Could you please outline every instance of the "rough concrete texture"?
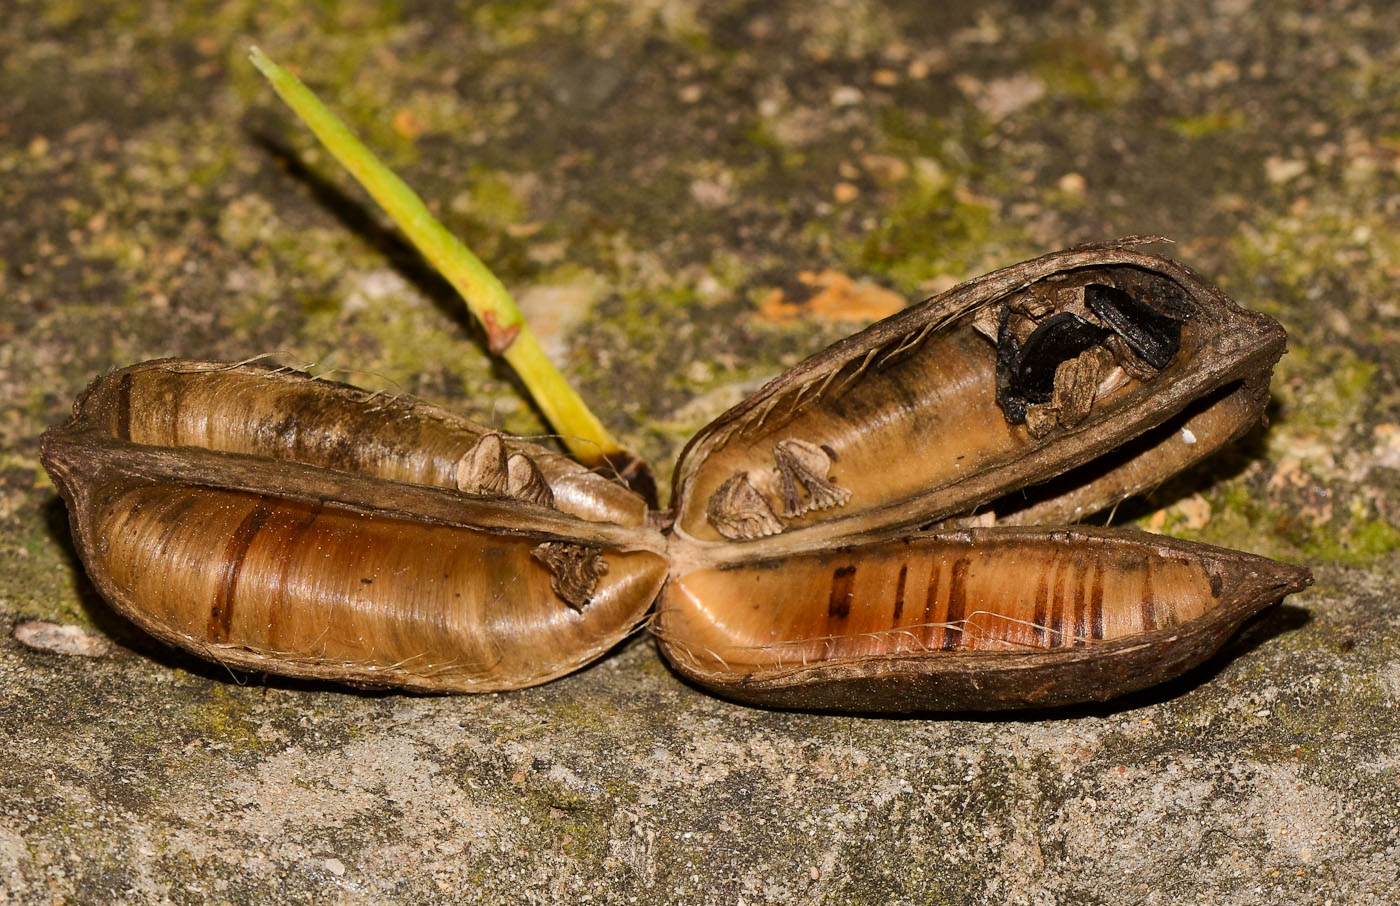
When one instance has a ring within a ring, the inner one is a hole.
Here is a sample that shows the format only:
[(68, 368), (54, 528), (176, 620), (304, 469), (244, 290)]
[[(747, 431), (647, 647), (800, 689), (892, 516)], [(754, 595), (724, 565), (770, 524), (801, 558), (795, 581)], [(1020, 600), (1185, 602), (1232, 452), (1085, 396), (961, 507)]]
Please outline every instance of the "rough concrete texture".
[[(681, 1), (443, 4), (6, 0), (0, 26), (0, 903), (629, 903), (1392, 904), (1400, 896), (1400, 251), (1400, 5), (1341, 0), (779, 4)], [(114, 616), (94, 593), (72, 551), (64, 512), (38, 463), (37, 435), (98, 372), (166, 354), (235, 359), (262, 354), (446, 402), (518, 433), (542, 430), (535, 413), (483, 351), (458, 307), (287, 114), (244, 59), (254, 41), (301, 73), (474, 245), (536, 313), (558, 359), (614, 427), (666, 473), (685, 436), (781, 368), (877, 314), (887, 288), (909, 299), (1041, 251), (1132, 232), (1174, 237), (1172, 253), (1287, 325), (1293, 348), (1278, 370), (1272, 423), (1230, 454), (1117, 514), (1146, 526), (1309, 564), (1318, 586), (1259, 619), (1217, 659), (1174, 684), (1106, 706), (1031, 715), (890, 720), (756, 711), (714, 699), (675, 679), (642, 639), (578, 675), (523, 693), (448, 698), (378, 695), (231, 674), (160, 647)], [(20, 645), (11, 630), (26, 619), (74, 626), (89, 638), (47, 634), (53, 654)], [(840, 284), (850, 306), (806, 297)]]

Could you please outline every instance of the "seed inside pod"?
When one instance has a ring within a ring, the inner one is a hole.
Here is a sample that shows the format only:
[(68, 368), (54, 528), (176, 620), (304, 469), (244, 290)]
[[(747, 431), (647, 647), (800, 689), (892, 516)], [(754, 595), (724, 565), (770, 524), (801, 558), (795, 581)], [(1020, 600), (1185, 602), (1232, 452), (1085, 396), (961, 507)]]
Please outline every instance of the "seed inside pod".
[(712, 494), (707, 506), (707, 518), (721, 534), (728, 538), (754, 538), (773, 534), (782, 530), (782, 524), (774, 513), (768, 501), (756, 488), (746, 472), (736, 472)]
[[(1082, 352), (1102, 342), (1107, 335), (1107, 331), (1069, 312), (1059, 312), (1039, 324), (1023, 344), (1017, 344), (1008, 382), (1008, 390), (1024, 403), (1045, 403), (1051, 400), (1054, 389), (1056, 371), (1062, 363), (1074, 359)], [(1008, 335), (1004, 342), (1012, 342)]]
[(456, 473), (457, 488), (465, 492), (485, 496), (505, 496), (508, 488), (506, 453), (501, 436), (495, 432), (487, 432), (459, 461)]
[(833, 458), (826, 450), (802, 440), (789, 438), (779, 442), (774, 448), (776, 467), (780, 476), (783, 503), (782, 512), (785, 517), (795, 517), (814, 510), (821, 510), (844, 505), (850, 497), (850, 491), (828, 480)]
[(551, 574), (551, 586), (555, 593), (576, 611), (581, 612), (591, 600), (597, 589), (599, 579), (608, 572), (607, 563), (597, 548), (586, 545), (555, 541), (542, 543), (531, 551), (531, 556), (547, 566)]
[[(981, 278), (869, 328), (800, 364), (697, 434), (688, 445), (676, 470), (677, 535), (698, 542), (740, 541), (801, 532), (805, 543), (818, 543), (899, 524), (922, 527), (965, 517), (1002, 498), (1108, 455), (1134, 437), (1174, 418), (1202, 442), (1187, 450), (1169, 443), (1152, 453), (1151, 470), (1175, 471), (1207, 455), (1256, 422), (1266, 401), (1269, 369), (1283, 349), (1283, 332), (1267, 317), (1239, 309), (1215, 289), (1176, 264), (1121, 248), (1061, 252)], [(788, 440), (835, 455), (838, 499), (819, 487), (815, 499), (836, 505), (813, 507), (811, 489), (790, 466), (775, 464), (773, 450)], [(1087, 491), (1067, 489), (1063, 514), (1072, 519), (1113, 504), (1134, 490), (1117, 474), (1089, 476)], [(1187, 409), (1208, 396), (1222, 407), (1214, 413)]]
[(511, 454), (507, 462), (507, 492), (510, 497), (546, 507), (554, 507), (554, 498), (551, 488), (538, 468), (529, 457), (522, 453), (517, 452)]
[(1085, 287), (1085, 305), (1108, 325), (1131, 349), (1151, 367), (1159, 370), (1167, 366), (1180, 348), (1182, 323), (1186, 319), (1161, 312), (1119, 288), (1100, 284), (1090, 284)]

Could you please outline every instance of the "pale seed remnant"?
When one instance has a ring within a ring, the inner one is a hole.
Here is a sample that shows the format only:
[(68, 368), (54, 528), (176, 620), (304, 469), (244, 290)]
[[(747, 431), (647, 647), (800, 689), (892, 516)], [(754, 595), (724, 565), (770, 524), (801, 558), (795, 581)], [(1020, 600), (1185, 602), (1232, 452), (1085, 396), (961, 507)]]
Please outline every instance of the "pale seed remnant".
[(1118, 365), (1131, 377), (1140, 381), (1148, 381), (1160, 371), (1138, 356), (1126, 342), (1120, 336), (1113, 334), (1106, 339), (1106, 346), (1113, 355)]
[(990, 305), (979, 308), (974, 314), (971, 322), (974, 329), (980, 334), (995, 344), (1000, 336), (1002, 315), (1000, 307)]
[(596, 591), (598, 580), (608, 572), (608, 565), (597, 548), (582, 544), (567, 542), (543, 542), (532, 550), (532, 557), (546, 566), (551, 574), (551, 589), (573, 610), (581, 613)]
[[(811, 511), (843, 506), (850, 499), (851, 491), (828, 480), (833, 458), (818, 445), (798, 439), (785, 439), (775, 444), (774, 453), (780, 477), (783, 515), (789, 518), (797, 517)], [(805, 502), (802, 494), (805, 490)]]
[(507, 492), (510, 497), (538, 505), (552, 508), (554, 504), (554, 497), (551, 489), (544, 476), (530, 458), (523, 453), (515, 452), (510, 455), (507, 461)]
[(508, 475), (505, 448), (501, 435), (495, 431), (484, 434), (470, 450), (457, 462), (456, 481), (458, 489), (466, 493), (488, 496), (504, 496), (508, 490)]
[(1058, 413), (1052, 406), (1048, 405), (1033, 405), (1026, 408), (1024, 416), (1024, 422), (1027, 429), (1034, 438), (1041, 439), (1048, 435), (1058, 423)]
[(1058, 411), (1058, 423), (1064, 427), (1074, 427), (1085, 419), (1091, 410), (1101, 378), (1111, 363), (1111, 354), (1101, 346), (1093, 346), (1076, 357), (1062, 362), (1057, 368), (1054, 381), (1052, 404)]
[(748, 539), (772, 535), (781, 531), (783, 526), (767, 501), (750, 480), (746, 472), (740, 471), (735, 473), (714, 492), (707, 504), (706, 514), (709, 521), (720, 534), (729, 539)]

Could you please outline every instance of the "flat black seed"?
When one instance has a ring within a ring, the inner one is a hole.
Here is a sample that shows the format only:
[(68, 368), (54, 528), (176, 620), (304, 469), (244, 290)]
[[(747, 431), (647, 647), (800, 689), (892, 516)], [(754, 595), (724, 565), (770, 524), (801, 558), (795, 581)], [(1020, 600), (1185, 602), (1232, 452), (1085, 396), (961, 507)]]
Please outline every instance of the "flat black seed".
[(996, 366), (995, 370), (996, 388), (996, 400), (1009, 424), (1021, 424), (1025, 422), (1026, 414), (1026, 401), (1012, 391), (1012, 378), (1020, 349), (1020, 344), (1008, 328), (1011, 312), (1009, 306), (1003, 308), (1000, 318), (996, 351)]
[(1159, 370), (1166, 367), (1180, 349), (1182, 320), (1162, 312), (1119, 288), (1100, 284), (1090, 284), (1085, 286), (1085, 305), (1124, 340), (1130, 349), (1152, 367)]
[(1034, 330), (1021, 348), (1010, 376), (1010, 387), (1012, 394), (1029, 403), (1045, 403), (1052, 399), (1056, 369), (1064, 361), (1075, 358), (1086, 349), (1103, 341), (1109, 332), (1070, 312), (1060, 312), (1049, 317)]

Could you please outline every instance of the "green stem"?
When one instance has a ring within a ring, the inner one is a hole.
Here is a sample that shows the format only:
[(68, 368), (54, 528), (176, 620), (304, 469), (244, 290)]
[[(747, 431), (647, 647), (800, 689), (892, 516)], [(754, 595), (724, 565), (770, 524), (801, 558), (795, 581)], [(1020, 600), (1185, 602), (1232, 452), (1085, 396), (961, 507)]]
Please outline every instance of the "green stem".
[(607, 463), (633, 473), (646, 466), (616, 441), (547, 357), (503, 283), (432, 215), (420, 198), (396, 175), (379, 161), (331, 111), (298, 79), (255, 47), (250, 49), (250, 60), (267, 77), (279, 95), (392, 219), (426, 259), (456, 289), (485, 330), (491, 352), (502, 356), (519, 376), (547, 420), (560, 435), (574, 457), (591, 466)]

